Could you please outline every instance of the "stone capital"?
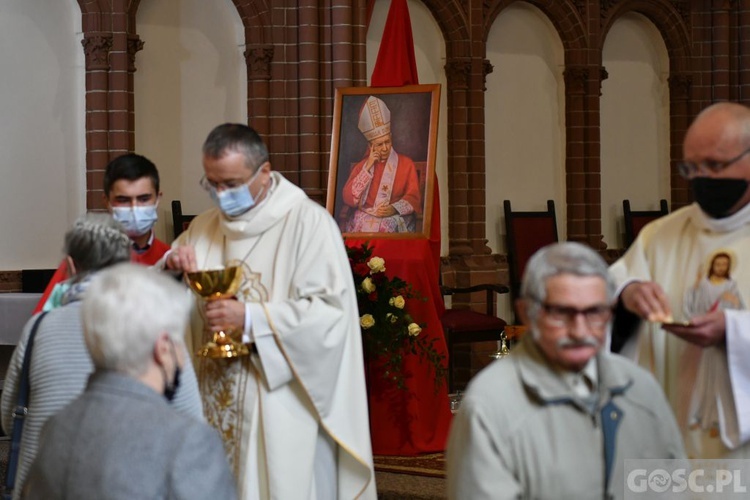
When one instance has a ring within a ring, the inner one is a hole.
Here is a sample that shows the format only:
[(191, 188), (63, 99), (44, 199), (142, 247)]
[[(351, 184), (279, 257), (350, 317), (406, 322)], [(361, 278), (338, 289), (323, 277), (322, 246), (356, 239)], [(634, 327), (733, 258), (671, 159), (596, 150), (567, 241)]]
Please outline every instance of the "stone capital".
[(670, 91), (670, 97), (673, 99), (678, 99), (685, 100), (689, 98), (690, 94), (690, 90), (692, 83), (692, 75), (685, 73), (673, 73), (668, 78), (668, 83)]
[(567, 66), (563, 73), (565, 84), (567, 94), (585, 94), (587, 83), (590, 77), (590, 67), (586, 66)]
[(127, 38), (128, 68), (128, 71), (132, 73), (136, 71), (135, 62), (135, 57), (137, 52), (143, 49), (145, 42), (141, 40), (139, 36), (134, 34), (130, 34)]
[(81, 42), (84, 50), (86, 70), (109, 70), (109, 53), (112, 47), (113, 43), (112, 35), (107, 33), (93, 32), (85, 34)]
[(271, 80), (271, 63), (273, 59), (274, 51), (273, 46), (267, 45), (248, 45), (244, 54), (248, 70), (248, 80)]
[(458, 59), (447, 62), (444, 68), (446, 73), (448, 88), (464, 90), (469, 88), (471, 69), (471, 61), (467, 59)]

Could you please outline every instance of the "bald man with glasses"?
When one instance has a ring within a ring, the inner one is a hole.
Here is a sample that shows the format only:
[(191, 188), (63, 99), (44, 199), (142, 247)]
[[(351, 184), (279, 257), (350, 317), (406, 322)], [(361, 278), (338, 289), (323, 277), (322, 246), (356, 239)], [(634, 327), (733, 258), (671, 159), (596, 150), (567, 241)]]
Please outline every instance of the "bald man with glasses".
[(550, 499), (623, 498), (625, 489), (625, 459), (684, 459), (682, 441), (673, 416), (662, 391), (651, 375), (628, 360), (603, 349), (611, 323), (615, 286), (604, 260), (591, 249), (578, 243), (569, 242), (551, 245), (540, 250), (528, 261), (517, 308), (529, 332), (505, 359), (495, 361), (472, 380), (452, 425), (448, 447), (448, 495), (450, 499), (489, 500), (527, 498)]
[[(709, 106), (697, 116), (687, 131), (683, 146), (684, 161), (678, 165), (680, 174), (689, 181), (695, 202), (646, 226), (625, 255), (610, 268), (620, 290), (613, 346), (623, 345), (622, 353), (627, 353), (652, 372), (663, 386), (683, 433), (688, 455), (699, 458), (750, 458), (750, 362), (750, 314), (745, 305), (750, 301), (750, 108), (736, 103), (723, 102)], [(726, 256), (726, 276), (731, 278), (733, 289), (708, 295), (706, 289), (720, 290), (722, 278), (711, 270), (717, 255)]]

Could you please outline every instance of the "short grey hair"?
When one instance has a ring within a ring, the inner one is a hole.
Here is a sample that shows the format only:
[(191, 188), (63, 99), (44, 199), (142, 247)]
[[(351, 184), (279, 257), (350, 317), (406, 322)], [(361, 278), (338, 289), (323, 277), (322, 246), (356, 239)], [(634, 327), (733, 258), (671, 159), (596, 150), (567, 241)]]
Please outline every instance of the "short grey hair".
[(575, 242), (564, 242), (549, 245), (537, 251), (528, 261), (521, 286), (521, 297), (528, 300), (528, 316), (533, 321), (537, 320), (540, 310), (540, 304), (546, 301), (547, 290), (546, 285), (549, 278), (564, 274), (569, 274), (584, 277), (598, 277), (604, 280), (606, 285), (607, 302), (611, 303), (614, 299), (616, 288), (615, 282), (609, 273), (607, 264), (602, 257), (589, 247)]
[(145, 266), (129, 263), (122, 263), (100, 272), (93, 278), (82, 304), (82, 316), (85, 341), (95, 367), (127, 373), (131, 376), (138, 376), (144, 372), (153, 356), (154, 346), (159, 336), (166, 331), (176, 346), (184, 346), (184, 335), (188, 324), (192, 301), (186, 289), (173, 279)]
[(219, 159), (231, 152), (237, 152), (244, 156), (245, 164), (252, 172), (256, 172), (260, 166), (269, 160), (269, 154), (266, 146), (260, 136), (254, 129), (243, 124), (235, 123), (225, 123), (214, 128), (209, 134), (203, 145), (202, 151), (204, 156), (214, 159)]
[(130, 259), (131, 249), (131, 241), (119, 223), (116, 222), (110, 214), (98, 213), (89, 213), (77, 219), (73, 226), (65, 235), (64, 251), (66, 255), (70, 256), (76, 267), (77, 280), (81, 278), (87, 274)]

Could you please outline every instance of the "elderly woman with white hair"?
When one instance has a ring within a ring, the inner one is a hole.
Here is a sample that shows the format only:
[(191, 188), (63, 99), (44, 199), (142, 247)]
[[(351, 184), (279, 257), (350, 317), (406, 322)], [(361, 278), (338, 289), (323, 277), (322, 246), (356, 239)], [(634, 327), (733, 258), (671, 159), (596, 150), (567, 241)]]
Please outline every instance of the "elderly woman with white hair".
[[(69, 498), (82, 499), (200, 499), (213, 498), (230, 500), (236, 498), (235, 484), (218, 432), (205, 423), (177, 412), (167, 404), (179, 384), (181, 370), (188, 361), (183, 341), (192, 301), (175, 281), (137, 264), (123, 263), (101, 272), (94, 279), (82, 306), (84, 337), (95, 367), (84, 392), (64, 409), (49, 419), (43, 428), (38, 453), (30, 472), (24, 493), (28, 499), (52, 500)], [(126, 432), (122, 422), (127, 422)]]
[[(49, 312), (40, 322), (35, 336), (29, 372), (30, 388), (27, 413), (22, 436), (13, 499), (19, 498), (30, 466), (37, 452), (39, 433), (46, 420), (76, 398), (84, 389), (94, 366), (84, 341), (81, 319), (81, 300), (85, 297), (92, 278), (101, 270), (130, 259), (131, 243), (119, 224), (108, 214), (88, 214), (78, 219), (65, 236), (65, 253), (72, 279), (70, 287), (62, 298), (62, 306)], [(9, 364), (0, 401), (3, 429), (9, 434), (13, 424), (13, 413), (16, 405), (24, 356), (31, 329), (38, 316), (34, 316), (26, 324)], [(194, 371), (188, 361), (183, 372), (182, 384), (174, 400), (175, 408), (196, 418), (204, 419)]]

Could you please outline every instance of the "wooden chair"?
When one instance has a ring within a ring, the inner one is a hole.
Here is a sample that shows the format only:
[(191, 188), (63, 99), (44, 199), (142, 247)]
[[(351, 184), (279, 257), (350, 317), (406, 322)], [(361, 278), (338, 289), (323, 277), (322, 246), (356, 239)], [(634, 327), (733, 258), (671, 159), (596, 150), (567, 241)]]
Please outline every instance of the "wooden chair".
[(669, 208), (666, 199), (660, 199), (660, 210), (648, 211), (635, 211), (631, 210), (629, 199), (625, 199), (623, 202), (624, 220), (625, 238), (624, 244), (626, 249), (631, 245), (642, 228), (649, 223), (669, 213)]
[(511, 296), (513, 300), (519, 297), (522, 277), (527, 261), (540, 248), (558, 241), (558, 236), (554, 200), (547, 200), (547, 211), (512, 211), (510, 200), (504, 200), (504, 207), (508, 264)]
[(195, 215), (191, 215), (183, 214), (181, 206), (181, 202), (178, 200), (173, 200), (171, 203), (172, 210), (173, 226), (174, 237), (175, 239), (185, 230), (186, 230), (193, 218), (195, 218)]
[(510, 292), (506, 285), (492, 284), (481, 284), (463, 288), (441, 286), (441, 292), (444, 297), (479, 292), (485, 292), (486, 307), (485, 313), (477, 312), (467, 308), (447, 308), (441, 319), (449, 355), (449, 387), (451, 393), (456, 391), (454, 378), (455, 362), (454, 348), (456, 344), (492, 341), (499, 341), (506, 324), (505, 320), (497, 317), (495, 303), (495, 294), (502, 294)]

